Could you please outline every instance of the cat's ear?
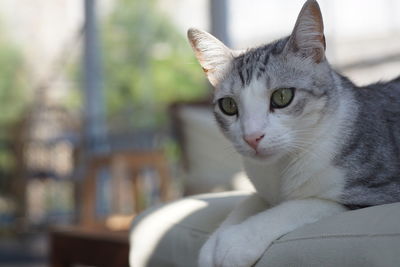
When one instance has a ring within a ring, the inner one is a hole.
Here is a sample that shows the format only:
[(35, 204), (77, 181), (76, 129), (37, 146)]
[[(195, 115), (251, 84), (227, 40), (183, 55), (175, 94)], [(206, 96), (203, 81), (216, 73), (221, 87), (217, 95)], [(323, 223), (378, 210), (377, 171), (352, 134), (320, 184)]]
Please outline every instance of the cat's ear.
[(209, 33), (196, 29), (192, 28), (188, 30), (188, 38), (198, 60), (203, 69), (206, 74), (208, 79), (213, 86), (216, 86), (221, 80), (224, 76), (230, 63), (233, 58), (233, 51), (228, 48), (220, 41)]
[(308, 0), (303, 6), (299, 14), (294, 28), (289, 40), (288, 45), (291, 51), (304, 57), (310, 57), (317, 63), (322, 62), (325, 58), (325, 49), (326, 47), (324, 34), (323, 29), (323, 21), (320, 9), (317, 1), (313, 0)]

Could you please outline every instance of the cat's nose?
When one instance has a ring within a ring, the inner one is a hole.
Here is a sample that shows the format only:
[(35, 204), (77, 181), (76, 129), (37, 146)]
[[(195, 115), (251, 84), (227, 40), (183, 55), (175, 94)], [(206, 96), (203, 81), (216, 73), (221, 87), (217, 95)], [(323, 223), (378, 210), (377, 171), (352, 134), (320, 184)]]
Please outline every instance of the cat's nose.
[(256, 150), (259, 143), (265, 135), (260, 133), (254, 133), (256, 134), (245, 135), (243, 138), (247, 144), (248, 143), (254, 150)]

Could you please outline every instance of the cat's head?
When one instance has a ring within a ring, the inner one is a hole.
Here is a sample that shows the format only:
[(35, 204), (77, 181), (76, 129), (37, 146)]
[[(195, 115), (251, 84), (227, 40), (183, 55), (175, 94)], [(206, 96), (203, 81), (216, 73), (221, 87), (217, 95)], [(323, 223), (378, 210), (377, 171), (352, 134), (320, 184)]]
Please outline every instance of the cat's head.
[(239, 153), (246, 156), (267, 161), (279, 158), (285, 154), (307, 148), (313, 141), (318, 130), (324, 122), (325, 113), (332, 112), (332, 108), (328, 109), (333, 92), (333, 80), (330, 69), (325, 57), (325, 40), (323, 30), (323, 22), (318, 3), (312, 0), (308, 0), (301, 10), (291, 35), (270, 44), (248, 50), (243, 52), (230, 49), (210, 34), (196, 29), (189, 29), (188, 37), (198, 59), (211, 84), (215, 87), (214, 98), (214, 111), (216, 119), (223, 132), (231, 141)]

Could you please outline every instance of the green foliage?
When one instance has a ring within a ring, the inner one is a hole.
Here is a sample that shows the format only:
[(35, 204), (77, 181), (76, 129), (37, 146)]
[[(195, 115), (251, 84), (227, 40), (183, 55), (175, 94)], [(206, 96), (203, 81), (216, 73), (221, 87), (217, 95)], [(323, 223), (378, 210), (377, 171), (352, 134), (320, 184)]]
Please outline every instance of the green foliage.
[(0, 25), (0, 105), (1, 109), (0, 114), (0, 193), (4, 193), (8, 187), (10, 181), (12, 170), (15, 164), (13, 152), (11, 151), (10, 142), (12, 137), (12, 133), (10, 129), (19, 119), (27, 102), (27, 92), (26, 71), (25, 71), (23, 58), (21, 53), (17, 46), (12, 43), (7, 37), (7, 35), (3, 28)]
[(16, 46), (11, 43), (5, 38), (6, 34), (0, 29), (0, 101), (1, 110), (0, 115), (0, 124), (4, 126), (12, 123), (19, 117), (26, 102), (26, 89), (27, 85), (25, 85), (23, 60), (19, 50)]
[(186, 40), (156, 8), (154, 1), (144, 0), (121, 0), (116, 3), (115, 9), (109, 18), (104, 23), (102, 29), (104, 70), (105, 78), (105, 92), (107, 100), (107, 109), (111, 115), (133, 110), (135, 126), (154, 126), (163, 122), (165, 118), (165, 109), (168, 103), (177, 100), (186, 100), (204, 97), (207, 93), (207, 87), (202, 74), (190, 48)]

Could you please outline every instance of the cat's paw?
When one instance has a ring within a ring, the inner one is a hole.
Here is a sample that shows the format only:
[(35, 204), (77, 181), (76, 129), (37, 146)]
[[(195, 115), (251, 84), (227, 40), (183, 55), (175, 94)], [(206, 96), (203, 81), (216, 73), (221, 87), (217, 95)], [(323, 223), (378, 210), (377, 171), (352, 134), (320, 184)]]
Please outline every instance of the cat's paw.
[(205, 244), (201, 250), (200, 254), (199, 263), (199, 267), (251, 267), (259, 258), (268, 246), (270, 243), (259, 239), (257, 234), (243, 224), (238, 225), (230, 226), (221, 230), (213, 235), (211, 237)]
[(199, 267), (213, 267), (215, 266), (214, 261), (214, 252), (216, 248), (216, 247), (218, 232), (214, 232), (211, 236), (202, 247), (199, 254), (198, 263)]
[(217, 246), (214, 257), (215, 266), (224, 266), (250, 267), (256, 262), (269, 245), (262, 242), (257, 234), (244, 224), (239, 224), (227, 228), (218, 235)]

